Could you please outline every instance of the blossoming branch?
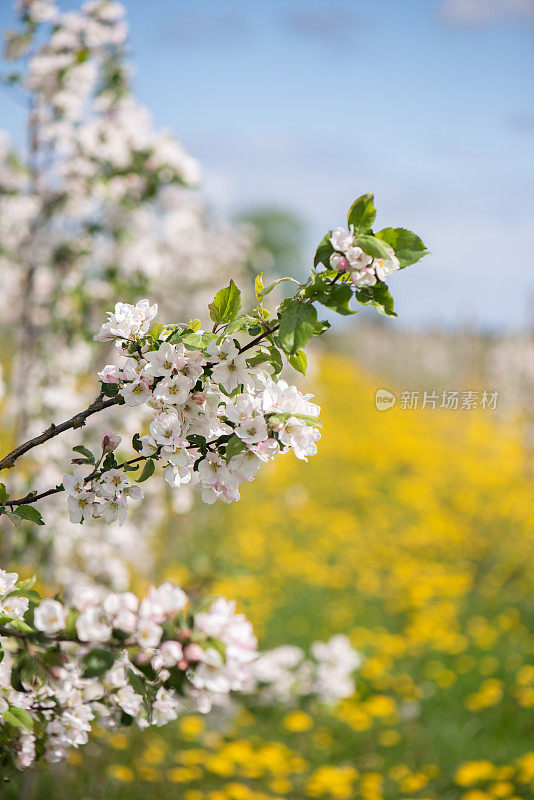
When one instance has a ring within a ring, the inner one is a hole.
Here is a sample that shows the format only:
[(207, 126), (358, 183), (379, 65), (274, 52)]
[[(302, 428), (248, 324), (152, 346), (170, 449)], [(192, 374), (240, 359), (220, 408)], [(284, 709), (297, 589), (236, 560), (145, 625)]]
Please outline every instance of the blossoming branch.
[[(319, 405), (280, 376), (286, 362), (303, 374), (307, 370), (306, 345), (331, 326), (318, 315), (321, 307), (345, 315), (355, 313), (352, 302), (375, 306), (380, 314), (394, 315), (392, 298), (384, 278), (423, 257), (427, 251), (418, 236), (400, 227), (372, 232), (376, 212), (372, 195), (363, 195), (349, 209), (347, 227), (328, 232), (319, 245), (309, 278), (303, 283), (286, 277), (264, 286), (261, 274), (255, 281), (256, 306), (244, 313), (240, 292), (233, 280), (217, 293), (209, 307), (212, 329), (203, 330), (199, 319), (184, 323), (155, 322), (158, 307), (145, 299), (133, 304), (118, 302), (94, 339), (114, 343), (118, 361), (100, 370), (101, 394), (87, 409), (19, 445), (0, 460), (0, 469), (13, 469), (22, 456), (68, 430), (81, 428), (95, 415), (115, 405), (147, 407), (147, 428), (133, 434), (131, 451), (117, 459), (123, 443), (118, 433), (106, 433), (96, 454), (82, 443), (74, 447), (73, 470), (65, 472), (61, 485), (13, 499), (5, 485), (0, 483), (0, 512), (18, 526), (24, 521), (45, 524), (36, 502), (64, 491), (71, 521), (84, 524), (95, 518), (124, 524), (129, 501), (142, 499), (141, 483), (151, 478), (160, 466), (167, 485), (199, 484), (204, 503), (238, 501), (240, 483), (253, 480), (261, 464), (292, 450), (301, 461), (316, 453), (320, 434)], [(163, 724), (188, 707), (207, 712), (220, 696), (235, 691), (258, 691), (259, 700), (278, 702), (288, 690), (304, 696), (314, 692), (328, 703), (349, 695), (353, 689), (351, 674), (360, 661), (344, 636), (314, 646), (312, 663), (296, 648), (280, 648), (259, 658), (251, 625), (227, 599), (216, 599), (207, 608), (195, 607), (180, 588), (165, 583), (140, 601), (134, 594), (80, 590), (69, 607), (58, 598), (42, 600), (29, 582), (19, 582), (17, 574), (0, 571), (0, 752), (23, 768), (42, 755), (52, 761), (64, 759), (69, 747), (83, 745), (94, 720), (105, 726)], [(282, 281), (296, 284), (295, 292), (271, 311), (264, 300)]]

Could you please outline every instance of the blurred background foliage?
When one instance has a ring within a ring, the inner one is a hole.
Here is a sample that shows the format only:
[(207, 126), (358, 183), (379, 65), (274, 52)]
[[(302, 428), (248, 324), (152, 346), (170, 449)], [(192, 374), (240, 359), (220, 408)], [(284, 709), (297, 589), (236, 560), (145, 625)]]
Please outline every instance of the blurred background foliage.
[[(64, 764), (45, 768), (5, 787), (5, 796), (53, 800), (85, 800), (152, 797), (191, 800), (252, 800), (314, 798), (378, 800), (489, 800), (494, 797), (527, 800), (534, 795), (534, 689), (532, 573), (534, 508), (522, 414), (483, 410), (375, 410), (374, 394), (381, 384), (348, 353), (358, 351), (360, 328), (356, 325), (334, 342), (338, 351), (317, 351), (308, 385), (323, 407), (324, 432), (318, 455), (305, 465), (289, 456), (265, 470), (255, 483), (244, 485), (241, 503), (214, 509), (195, 505), (186, 514), (169, 516), (157, 538), (159, 577), (176, 579), (193, 592), (226, 593), (251, 617), (263, 647), (289, 642), (302, 645), (344, 631), (365, 657), (357, 679), (357, 695), (333, 710), (306, 703), (290, 708), (221, 709), (208, 718), (186, 717), (158, 731), (102, 734)], [(412, 374), (404, 372), (402, 388), (411, 388)], [(414, 360), (412, 380), (423, 380)]]

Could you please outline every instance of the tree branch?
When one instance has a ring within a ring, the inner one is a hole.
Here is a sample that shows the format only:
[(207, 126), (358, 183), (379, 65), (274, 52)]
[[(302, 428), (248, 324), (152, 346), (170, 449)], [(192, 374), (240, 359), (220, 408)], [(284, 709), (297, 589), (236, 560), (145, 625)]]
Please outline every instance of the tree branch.
[[(62, 483), (55, 487), (42, 492), (38, 494), (34, 491), (21, 498), (14, 500), (8, 500), (3, 504), (6, 506), (14, 507), (35, 502), (45, 497), (65, 491)], [(141, 461), (151, 458), (153, 456), (138, 456), (117, 465), (116, 469), (121, 469), (128, 465), (132, 465)], [(96, 470), (86, 477), (84, 483), (87, 483), (95, 478), (104, 474), (107, 470)]]
[[(65, 643), (72, 643), (90, 647), (92, 643), (79, 639), (78, 637), (65, 635), (47, 635), (38, 631), (30, 633), (25, 633), (0, 625), (0, 636), (10, 637), (34, 644), (39, 644), (39, 640), (48, 642)], [(109, 641), (101, 643), (102, 647), (118, 648), (123, 649), (127, 649), (128, 645), (124, 643), (120, 643)], [(37, 641), (34, 640), (37, 636)]]
[(279, 328), (279, 323), (271, 329), (268, 328), (258, 336), (247, 344), (239, 349), (239, 355), (246, 351), (250, 349), (261, 342), (263, 339), (277, 331)]
[(52, 423), (49, 428), (39, 435), (20, 445), (0, 460), (0, 470), (13, 467), (16, 460), (30, 450), (42, 444), (68, 430), (82, 427), (88, 417), (123, 401), (120, 395), (111, 398), (107, 398), (101, 393), (85, 410), (76, 414), (68, 420), (58, 425)]

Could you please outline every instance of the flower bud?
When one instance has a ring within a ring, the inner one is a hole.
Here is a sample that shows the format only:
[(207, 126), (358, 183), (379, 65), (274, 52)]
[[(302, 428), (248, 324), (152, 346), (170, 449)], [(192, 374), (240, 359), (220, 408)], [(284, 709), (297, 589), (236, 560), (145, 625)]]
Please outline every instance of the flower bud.
[(111, 451), (115, 450), (120, 444), (123, 438), (117, 434), (115, 434), (108, 432), (104, 434), (102, 441), (102, 449), (104, 452)]
[(206, 398), (206, 397), (205, 393), (201, 391), (196, 391), (192, 396), (193, 401), (197, 404), (201, 405), (205, 402)]
[(282, 431), (284, 427), (284, 423), (277, 417), (272, 417), (269, 421), (269, 427), (272, 431), (277, 432), (278, 432)]
[(338, 253), (333, 253), (330, 257), (330, 266), (334, 269), (341, 273), (349, 270), (349, 264), (346, 258), (342, 255)]
[(191, 643), (185, 647), (184, 652), (184, 657), (190, 662), (198, 662), (203, 660), (204, 654), (203, 648), (199, 644), (195, 643)]
[(179, 641), (183, 643), (189, 641), (191, 637), (191, 631), (189, 628), (185, 628), (179, 632), (177, 637)]

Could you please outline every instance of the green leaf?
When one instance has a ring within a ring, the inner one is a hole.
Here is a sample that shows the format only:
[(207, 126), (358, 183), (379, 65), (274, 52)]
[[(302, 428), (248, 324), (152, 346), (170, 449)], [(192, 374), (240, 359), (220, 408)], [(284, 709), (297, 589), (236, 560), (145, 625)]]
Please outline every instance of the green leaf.
[(393, 309), (393, 299), (385, 283), (379, 282), (371, 287), (366, 287), (361, 289), (356, 292), (356, 296), (359, 303), (363, 305), (371, 305), (375, 306), (381, 315), (395, 317), (397, 316)]
[(300, 283), (296, 279), (289, 277), (282, 277), (271, 282), (263, 289), (259, 298), (260, 300), (267, 296), (275, 287), (284, 282), (293, 282), (300, 286)]
[(326, 332), (332, 325), (326, 320), (318, 320), (314, 328), (314, 336), (319, 336)]
[(163, 323), (157, 322), (153, 323), (149, 330), (149, 336), (156, 340), (157, 340), (160, 334), (165, 327)]
[(221, 339), (233, 333), (253, 325), (257, 324), (257, 322), (254, 318), (247, 314), (241, 314), (237, 316), (229, 323), (225, 326)]
[(288, 360), (291, 365), (299, 372), (304, 375), (306, 374), (307, 364), (307, 357), (305, 351), (300, 350), (296, 353), (288, 356)]
[(262, 348), (247, 360), (247, 365), (251, 367), (261, 363), (267, 362), (272, 365), (276, 376), (283, 368), (283, 362), (279, 349), (273, 346), (271, 346), (266, 349)]
[(275, 375), (279, 374), (283, 368), (283, 364), (282, 357), (277, 347), (273, 346), (269, 346), (268, 349), (270, 356), (270, 361), (275, 371)]
[(82, 677), (86, 678), (97, 677), (111, 669), (115, 659), (115, 655), (111, 650), (104, 648), (93, 648), (82, 660), (81, 665), (83, 669)]
[(331, 309), (342, 315), (348, 315), (356, 313), (350, 306), (350, 300), (352, 299), (353, 293), (351, 286), (347, 283), (331, 284), (324, 274), (316, 274), (312, 283), (308, 285), (305, 292), (306, 296), (312, 298), (326, 307)]
[(201, 346), (202, 342), (202, 335), (191, 331), (186, 331), (181, 335), (180, 341), (187, 347), (191, 349), (196, 349)]
[(188, 324), (188, 327), (191, 331), (196, 332), (200, 330), (201, 324), (200, 320), (198, 319), (193, 319), (195, 320), (190, 320)]
[(233, 457), (241, 452), (246, 449), (246, 445), (238, 436), (234, 434), (229, 440), (226, 446), (226, 463), (228, 463)]
[(275, 422), (279, 421), (283, 423), (287, 421), (291, 417), (295, 417), (304, 422), (306, 425), (314, 427), (322, 428), (322, 425), (318, 417), (296, 413), (282, 412), (270, 415), (270, 420)]
[(132, 439), (132, 445), (133, 449), (137, 452), (141, 451), (143, 447), (143, 444), (140, 439), (139, 433), (135, 433)]
[(127, 671), (128, 680), (134, 691), (141, 696), (144, 696), (146, 692), (146, 686), (142, 678), (130, 668)]
[(119, 388), (118, 384), (110, 383), (106, 383), (102, 382), (102, 391), (106, 397), (113, 397), (117, 396), (119, 392)]
[(12, 666), (10, 681), (13, 688), (17, 691), (24, 692), (25, 688), (24, 684), (32, 684), (36, 673), (37, 662), (27, 651), (16, 658)]
[(28, 711), (11, 705), (2, 715), (3, 720), (13, 727), (19, 728), (23, 728), (29, 731), (33, 731), (34, 722)]
[(35, 584), (36, 580), (35, 575), (28, 579), (20, 580), (17, 584), (17, 588), (20, 590), (27, 590), (32, 589)]
[(229, 286), (220, 290), (216, 295), (213, 301), (208, 307), (210, 311), (210, 316), (213, 322), (217, 324), (229, 322), (237, 315), (241, 307), (241, 293), (232, 279)]
[(21, 620), (15, 619), (11, 619), (11, 627), (15, 630), (22, 633), (28, 634), (34, 632), (31, 626)]
[(382, 259), (383, 258), (387, 258), (391, 255), (391, 251), (384, 241), (381, 240), (372, 235), (359, 235), (355, 240), (355, 245), (359, 246), (365, 253), (373, 257)]
[(330, 255), (335, 251), (330, 241), (332, 231), (330, 230), (325, 235), (319, 244), (316, 251), (314, 259), (314, 266), (316, 267), (322, 263), (325, 267), (329, 267), (329, 263)]
[(14, 525), (17, 527), (21, 524), (22, 520), (22, 517), (17, 515), (17, 513), (9, 511), (5, 513), (7, 517), (10, 518)]
[(333, 285), (327, 292), (326, 298), (319, 300), (322, 304), (342, 315), (350, 315), (356, 313), (353, 309), (350, 308), (350, 301), (353, 296), (353, 292), (351, 286), (346, 283)]
[(263, 271), (255, 277), (255, 295), (259, 302), (262, 298), (263, 284)]
[(294, 355), (305, 346), (313, 334), (316, 321), (317, 321), (317, 313), (315, 307), (309, 303), (304, 303), (299, 300), (295, 299), (289, 302), (280, 316), (280, 327), (277, 335), (277, 339), (283, 351), (288, 355)]
[(106, 471), (117, 468), (118, 466), (116, 459), (113, 452), (108, 452), (105, 457), (102, 464), (102, 470)]
[(23, 519), (31, 521), (39, 525), (43, 525), (45, 524), (41, 514), (37, 509), (29, 505), (19, 505), (16, 510), (16, 515)]
[(376, 233), (376, 237), (386, 242), (393, 248), (402, 268), (417, 262), (429, 253), (422, 241), (415, 233), (403, 228), (386, 228)]
[(143, 482), (152, 476), (155, 470), (155, 463), (152, 459), (148, 459), (145, 464), (142, 471), (140, 476), (136, 480), (137, 483)]
[(18, 597), (25, 597), (34, 602), (40, 602), (41, 598), (38, 592), (32, 589), (26, 588), (24, 589), (16, 589), (9, 593), (9, 596)]
[(0, 483), (0, 505), (3, 505), (8, 498), (9, 496), (5, 486), (3, 483)]
[(89, 459), (89, 463), (95, 464), (95, 458), (93, 454), (89, 449), (82, 445), (78, 445), (72, 448), (73, 451), (79, 453)]
[(371, 228), (376, 217), (376, 210), (374, 204), (374, 195), (369, 193), (361, 196), (354, 201), (348, 213), (348, 224), (354, 226), (354, 231), (356, 235), (365, 233)]

